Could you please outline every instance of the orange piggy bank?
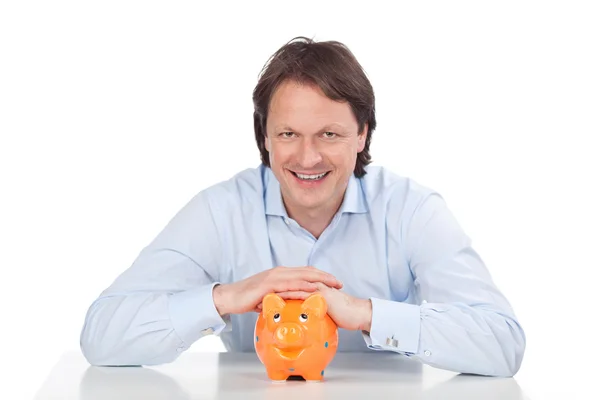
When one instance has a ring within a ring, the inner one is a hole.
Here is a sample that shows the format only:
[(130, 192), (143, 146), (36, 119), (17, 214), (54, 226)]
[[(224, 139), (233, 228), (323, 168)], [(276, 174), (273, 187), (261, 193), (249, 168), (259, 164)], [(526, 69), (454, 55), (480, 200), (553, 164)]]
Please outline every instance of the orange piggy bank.
[(324, 374), (324, 370), (334, 357), (338, 346), (338, 330), (337, 326), (327, 313), (327, 305), (322, 295), (318, 293), (313, 294), (305, 300), (284, 300), (276, 294), (272, 293), (264, 297), (262, 303), (262, 311), (256, 322), (254, 344), (259, 359), (265, 365), (268, 377), (273, 381), (281, 382), (292, 376), (300, 376), (307, 381), (322, 381)]

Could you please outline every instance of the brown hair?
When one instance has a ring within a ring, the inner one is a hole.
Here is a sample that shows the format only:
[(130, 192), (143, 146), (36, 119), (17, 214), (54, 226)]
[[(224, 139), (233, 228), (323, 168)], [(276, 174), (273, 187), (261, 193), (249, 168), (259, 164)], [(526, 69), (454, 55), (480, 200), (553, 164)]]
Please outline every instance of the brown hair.
[(368, 126), (364, 149), (358, 154), (354, 171), (355, 176), (359, 178), (366, 174), (365, 168), (371, 161), (369, 150), (372, 132), (376, 127), (374, 91), (363, 69), (349, 49), (342, 43), (335, 41), (316, 42), (305, 37), (296, 37), (275, 52), (263, 68), (258, 82), (253, 92), (255, 137), (263, 165), (270, 167), (269, 154), (265, 147), (266, 124), (271, 97), (280, 84), (289, 79), (300, 83), (315, 84), (323, 91), (326, 96), (335, 101), (348, 101), (359, 126), (359, 134), (364, 128), (366, 122)]

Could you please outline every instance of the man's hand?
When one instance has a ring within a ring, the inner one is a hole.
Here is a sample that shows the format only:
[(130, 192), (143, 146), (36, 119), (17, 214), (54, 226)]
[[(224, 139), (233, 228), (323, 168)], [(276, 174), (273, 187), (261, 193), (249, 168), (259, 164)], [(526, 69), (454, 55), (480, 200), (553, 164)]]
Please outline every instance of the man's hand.
[(235, 283), (218, 285), (213, 289), (213, 297), (216, 308), (220, 315), (231, 314), (238, 314), (257, 310), (265, 295), (272, 292), (285, 292), (290, 300), (294, 298), (301, 299), (306, 298), (308, 294), (316, 291), (320, 287), (340, 289), (343, 284), (330, 274), (312, 267), (284, 267), (280, 266), (257, 274)]
[[(370, 299), (362, 299), (354, 297), (343, 292), (337, 288), (327, 286), (321, 283), (316, 283), (319, 292), (322, 294), (326, 301), (329, 315), (340, 328), (351, 330), (360, 330), (370, 332), (372, 316), (372, 305)], [(308, 292), (283, 292), (277, 294), (284, 299), (304, 299), (313, 294)], [(260, 304), (255, 311), (260, 311)]]

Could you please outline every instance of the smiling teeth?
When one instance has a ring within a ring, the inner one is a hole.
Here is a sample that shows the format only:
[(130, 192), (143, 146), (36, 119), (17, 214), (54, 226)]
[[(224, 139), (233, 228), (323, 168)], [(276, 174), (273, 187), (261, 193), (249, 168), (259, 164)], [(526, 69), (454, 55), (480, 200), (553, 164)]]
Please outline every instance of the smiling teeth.
[(325, 176), (327, 172), (324, 173), (316, 175), (305, 175), (296, 173), (296, 174), (300, 179), (307, 180), (317, 180)]

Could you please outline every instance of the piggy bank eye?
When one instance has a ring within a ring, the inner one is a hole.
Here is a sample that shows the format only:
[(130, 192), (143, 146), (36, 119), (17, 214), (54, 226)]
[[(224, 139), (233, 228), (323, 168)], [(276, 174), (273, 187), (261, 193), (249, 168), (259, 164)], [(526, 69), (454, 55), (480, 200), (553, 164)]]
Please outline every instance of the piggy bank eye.
[(281, 318), (279, 313), (276, 313), (273, 318), (274, 320), (274, 322), (279, 322)]
[(304, 313), (300, 315), (299, 320), (302, 322), (306, 322), (308, 318), (307, 314), (304, 314)]

